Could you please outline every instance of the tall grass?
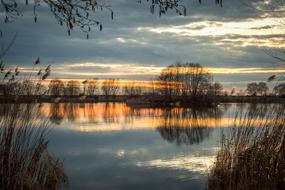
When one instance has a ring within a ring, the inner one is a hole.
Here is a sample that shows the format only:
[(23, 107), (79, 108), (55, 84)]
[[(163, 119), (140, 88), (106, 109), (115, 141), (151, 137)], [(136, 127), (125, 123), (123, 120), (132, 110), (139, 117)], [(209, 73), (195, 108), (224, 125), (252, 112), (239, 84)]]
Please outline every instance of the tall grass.
[(1, 105), (0, 126), (0, 189), (7, 190), (39, 190), (52, 189), (50, 190), (62, 189), (65, 187), (67, 180), (63, 170), (62, 163), (52, 157), (48, 151), (48, 142), (45, 138), (47, 131), (50, 126), (50, 124), (47, 119), (42, 118), (38, 110), (38, 106), (32, 105)]
[(235, 125), (228, 133), (224, 131), (222, 138), (221, 145), (221, 149), (218, 154), (215, 164), (210, 174), (208, 181), (207, 189), (214, 190), (241, 190), (245, 189), (264, 190), (270, 190), (285, 189), (285, 120), (284, 107), (275, 108), (271, 106), (252, 110), (247, 113), (239, 113), (236, 118)]

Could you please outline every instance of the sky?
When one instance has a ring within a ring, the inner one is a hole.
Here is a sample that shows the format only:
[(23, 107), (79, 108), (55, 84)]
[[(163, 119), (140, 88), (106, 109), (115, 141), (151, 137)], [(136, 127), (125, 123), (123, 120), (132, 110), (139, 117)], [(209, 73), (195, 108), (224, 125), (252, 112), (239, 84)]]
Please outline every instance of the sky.
[(269, 56), (267, 52), (275, 52), (285, 47), (284, 40), (285, 29), (283, 22), (282, 15), (258, 10), (265, 5), (260, 2), (270, 4), (270, 1), (246, 0), (230, 0), (224, 1), (223, 7), (215, 5), (214, 0), (205, 0), (201, 5), (195, 0), (185, 0), (181, 2), (187, 7), (187, 16), (179, 16), (174, 12), (168, 11), (166, 15), (159, 16), (157, 10), (154, 14), (150, 13), (149, 4), (146, 0), (139, 4), (137, 0), (110, 0), (105, 2), (113, 7), (114, 15), (114, 20), (111, 20), (109, 11), (97, 12), (96, 17), (103, 22), (103, 32), (97, 29), (89, 34), (89, 39), (87, 40), (84, 33), (77, 29), (71, 32), (71, 36), (68, 36), (66, 28), (60, 26), (56, 21), (46, 5), (42, 4), (38, 9), (38, 22), (34, 23), (32, 4), (28, 6), (20, 4), (23, 16), (16, 19), (11, 23), (4, 24), (4, 15), (2, 9), (0, 26), (4, 37), (2, 43), (6, 43), (16, 34), (16, 41), (3, 60), (10, 66), (18, 66), (24, 69), (31, 69), (34, 61), (40, 56), (43, 65), (52, 65), (52, 73), (51, 78), (79, 79), (102, 78), (115, 78), (135, 80), (149, 80), (157, 76), (162, 69), (178, 61), (198, 63), (208, 68), (214, 75), (214, 80), (222, 83), (225, 88), (245, 88), (248, 82), (259, 82), (264, 81), (273, 74), (285, 72), (285, 64)]

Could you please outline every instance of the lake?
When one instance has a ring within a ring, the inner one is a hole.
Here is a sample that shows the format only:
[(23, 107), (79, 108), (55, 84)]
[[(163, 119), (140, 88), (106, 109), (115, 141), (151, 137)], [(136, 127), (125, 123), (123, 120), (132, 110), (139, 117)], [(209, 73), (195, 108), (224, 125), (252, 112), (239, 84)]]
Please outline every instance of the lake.
[(215, 108), (196, 109), (186, 108), (154, 108), (134, 109), (127, 106), (123, 103), (105, 103), (83, 104), (68, 103), (64, 104), (41, 104), (40, 111), (41, 116), (48, 119), (53, 125), (48, 134), (50, 154), (64, 161), (64, 168), (69, 180), (68, 189), (122, 189), (126, 190), (131, 189), (167, 189), (171, 190), (196, 189), (204, 189), (209, 171), (214, 161), (218, 150), (221, 133), (233, 125), (237, 113), (244, 111), (260, 109), (254, 104), (222, 104)]

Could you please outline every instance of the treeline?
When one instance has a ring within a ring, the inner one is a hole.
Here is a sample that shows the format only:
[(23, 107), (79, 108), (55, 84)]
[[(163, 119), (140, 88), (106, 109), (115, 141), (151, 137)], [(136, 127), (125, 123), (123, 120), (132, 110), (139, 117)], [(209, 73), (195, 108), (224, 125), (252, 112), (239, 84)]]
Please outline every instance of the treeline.
[[(120, 95), (135, 96), (139, 96), (148, 94), (151, 95), (160, 95), (168, 98), (181, 97), (194, 97), (210, 95), (222, 95), (222, 84), (213, 81), (213, 76), (205, 68), (198, 64), (188, 63), (177, 63), (172, 65), (161, 71), (160, 75), (151, 81), (143, 83), (134, 81), (123, 81), (115, 78), (103, 79), (97, 79), (97, 78), (85, 80), (81, 82), (78, 80), (72, 80), (66, 81), (59, 79), (51, 79), (50, 81), (46, 81), (46, 79), (49, 75), (51, 71), (50, 66), (44, 69), (39, 69), (39, 71), (35, 71), (35, 66), (28, 77), (24, 78), (17, 78), (19, 74), (19, 69), (15, 68), (13, 71), (10, 69), (2, 73), (4, 76), (1, 83), (0, 90), (5, 95), (28, 95), (26, 96), (37, 95), (64, 96), (90, 96), (103, 95), (107, 97)], [(34, 66), (40, 63), (39, 58), (34, 64)]]
[(29, 72), (26, 71), (30, 69), (23, 70), (18, 67), (13, 67), (13, 68), (5, 66), (2, 61), (0, 64), (0, 95), (9, 96), (14, 96), (18, 95), (27, 96), (39, 96), (43, 95), (58, 96), (79, 96), (83, 95), (90, 96), (102, 95), (109, 96), (114, 96), (122, 94), (133, 96), (137, 96), (143, 93), (142, 87), (139, 86), (134, 82), (129, 83), (122, 87), (120, 80), (112, 78), (103, 80), (93, 79), (84, 80), (82, 83), (77, 80), (70, 80), (66, 82), (60, 79), (51, 79), (49, 82), (48, 79), (51, 73), (51, 66), (49, 65), (45, 67), (41, 66), (41, 62), (40, 58), (37, 58)]
[(89, 79), (82, 82), (78, 80), (70, 80), (66, 81), (59, 79), (52, 79), (49, 81), (45, 81), (32, 79), (14, 80), (4, 80), (0, 85), (0, 94), (7, 96), (11, 95), (12, 96), (18, 95), (27, 96), (39, 96), (43, 95), (56, 96), (93, 96), (102, 95), (108, 97), (114, 97), (118, 95), (137, 96), (147, 94), (149, 90), (145, 87), (138, 86), (135, 82), (122, 83), (119, 79), (110, 78), (101, 80), (97, 79)]
[(115, 96), (119, 94), (120, 88), (120, 84), (118, 79), (113, 79), (109, 78), (111, 79), (107, 79), (102, 82), (99, 81), (101, 80), (95, 79), (85, 80), (82, 82), (80, 82), (76, 80), (72, 80), (65, 82), (59, 79), (55, 79), (51, 80), (48, 86), (48, 94), (52, 96), (81, 96), (79, 95), (94, 96), (99, 95), (99, 94), (107, 96)]
[(285, 83), (277, 83), (273, 88), (271, 92), (266, 82), (262, 82), (256, 83), (258, 82), (251, 82), (253, 83), (248, 83), (247, 86), (246, 90), (246, 94), (250, 96), (269, 96), (267, 95), (273, 96), (277, 96), (284, 97), (285, 95)]
[(72, 80), (65, 82), (59, 79), (55, 79), (51, 80), (48, 86), (47, 94), (54, 96), (93, 96), (102, 95), (106, 97), (114, 97), (118, 95), (136, 96), (140, 96), (148, 93), (147, 87), (140, 86), (134, 82), (123, 82), (118, 79), (114, 78), (107, 79), (90, 79), (80, 82), (76, 80)]
[[(39, 96), (43, 95), (54, 96), (93, 96), (102, 95), (106, 97), (114, 97), (118, 95), (124, 95), (132, 97), (136, 97), (144, 95), (154, 96), (162, 96), (166, 99), (194, 98), (205, 97), (220, 96), (228, 94), (220, 83), (214, 81), (213, 76), (206, 68), (198, 64), (186, 62), (187, 63), (177, 63), (169, 66), (162, 70), (159, 76), (147, 82), (137, 81), (132, 81), (120, 80), (115, 78), (103, 79), (99, 79), (95, 78), (82, 81), (73, 79), (72, 80), (52, 79), (48, 81), (47, 79), (50, 75), (51, 71), (51, 66), (39, 67), (40, 61), (39, 58), (35, 61), (30, 73), (25, 72), (20, 76), (21, 71), (18, 67), (12, 68), (8, 68), (4, 65), (0, 63), (0, 94), (7, 96), (23, 95), (24, 96)], [(234, 89), (232, 90), (231, 95), (235, 95), (264, 96), (268, 95), (285, 96), (285, 83), (279, 83), (279, 81), (270, 93), (267, 83), (263, 82), (253, 82), (248, 84), (246, 89), (242, 92), (236, 93)]]

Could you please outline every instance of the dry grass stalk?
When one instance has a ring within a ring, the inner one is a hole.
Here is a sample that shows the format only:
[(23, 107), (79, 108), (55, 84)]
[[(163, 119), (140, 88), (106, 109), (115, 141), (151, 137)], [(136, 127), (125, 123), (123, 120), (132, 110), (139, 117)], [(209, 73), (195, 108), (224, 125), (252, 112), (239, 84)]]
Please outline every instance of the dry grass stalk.
[[(242, 190), (246, 189), (271, 190), (285, 189), (285, 113), (284, 107), (274, 108), (271, 105), (270, 108), (266, 107), (254, 110), (253, 112), (241, 113), (236, 117), (236, 125), (231, 129), (229, 133), (224, 132), (222, 136), (221, 149), (218, 154), (216, 161), (208, 180), (208, 184), (207, 188), (211, 190), (218, 190), (222, 189), (227, 190)], [(254, 126), (257, 122), (260, 126)]]
[(41, 118), (36, 106), (32, 105), (21, 105), (3, 105), (1, 108), (0, 124), (0, 189), (7, 190), (30, 190), (63, 189), (67, 181), (67, 178), (64, 173), (62, 163), (52, 157), (47, 151), (48, 142), (45, 138), (45, 134), (50, 126), (48, 120)]

